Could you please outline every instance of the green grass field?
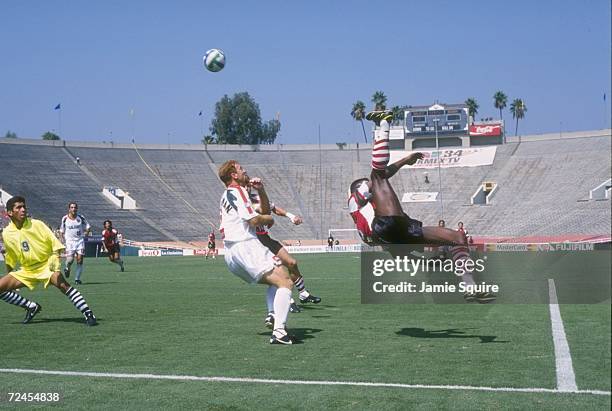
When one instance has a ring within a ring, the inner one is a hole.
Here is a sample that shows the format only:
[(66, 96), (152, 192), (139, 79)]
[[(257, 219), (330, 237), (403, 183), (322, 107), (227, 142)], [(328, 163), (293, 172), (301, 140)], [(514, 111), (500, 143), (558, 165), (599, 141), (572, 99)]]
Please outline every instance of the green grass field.
[[(265, 314), (265, 287), (246, 285), (228, 272), (222, 259), (213, 261), (195, 257), (128, 258), (124, 274), (104, 259), (87, 259), (81, 291), (99, 319), (99, 327), (88, 328), (70, 302), (55, 289), (22, 292), (45, 307), (31, 324), (22, 326), (23, 310), (0, 303), (1, 341), (0, 369), (17, 369), (211, 377), (229, 377), (286, 380), (337, 381), (485, 387), (556, 388), (555, 360), (548, 305), (360, 305), (359, 255), (298, 255), (308, 288), (323, 298), (322, 304), (305, 306), (302, 313), (290, 315), (288, 328), (304, 342), (293, 346), (269, 346), (269, 331), (262, 325)], [(552, 392), (504, 392), (464, 389), (278, 384), (181, 380), (137, 379), (85, 376), (20, 374), (2, 371), (0, 375), (0, 408), (7, 406), (6, 397), (9, 392), (62, 392), (63, 399), (56, 407), (75, 409), (293, 409), (610, 409), (610, 396)], [(562, 305), (561, 310), (579, 389), (610, 391), (610, 305)]]

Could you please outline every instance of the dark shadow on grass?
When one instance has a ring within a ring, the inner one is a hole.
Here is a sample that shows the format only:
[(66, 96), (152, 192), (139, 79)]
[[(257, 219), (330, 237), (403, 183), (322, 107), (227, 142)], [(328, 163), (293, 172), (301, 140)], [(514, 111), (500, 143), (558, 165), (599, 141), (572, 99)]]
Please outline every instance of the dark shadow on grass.
[[(44, 318), (38, 319), (40, 318), (33, 319), (31, 323), (27, 324), (27, 325), (39, 323), (52, 323), (56, 322), (73, 323), (80, 323), (84, 325), (85, 325), (85, 321), (84, 317), (66, 317), (64, 318)], [(96, 318), (98, 323), (102, 321), (98, 318)]]
[(497, 336), (480, 335), (472, 334), (466, 334), (466, 332), (458, 329), (449, 329), (428, 331), (421, 328), (403, 328), (395, 334), (402, 336), (407, 336), (415, 338), (460, 338), (458, 339), (476, 338), (480, 339), (480, 343), (507, 343), (511, 341), (500, 340), (496, 340)]
[(337, 306), (333, 305), (322, 304), (318, 304), (314, 305), (315, 304), (310, 304), (306, 305), (300, 304), (299, 307), (302, 310), (322, 309), (329, 308), (337, 308)]
[[(324, 330), (320, 329), (312, 328), (289, 328), (288, 333), (294, 337), (295, 337), (294, 344), (301, 344), (303, 340), (315, 338), (313, 334), (319, 333)], [(258, 335), (266, 336), (270, 336), (270, 332), (263, 332)]]

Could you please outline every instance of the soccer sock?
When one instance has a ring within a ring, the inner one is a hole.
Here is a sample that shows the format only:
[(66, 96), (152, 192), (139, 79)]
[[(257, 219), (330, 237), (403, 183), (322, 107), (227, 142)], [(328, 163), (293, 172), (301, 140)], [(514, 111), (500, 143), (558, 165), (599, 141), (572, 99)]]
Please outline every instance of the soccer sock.
[(75, 272), (75, 280), (80, 280), (82, 274), (83, 268), (83, 263), (79, 264), (78, 262), (77, 265)]
[(84, 298), (76, 288), (70, 287), (66, 293), (68, 297), (74, 305), (84, 316), (87, 312), (91, 312), (91, 310), (88, 306)]
[(266, 299), (268, 313), (274, 313), (274, 301), (277, 290), (277, 286), (269, 286), (267, 290)]
[(374, 170), (384, 170), (388, 164), (390, 159), (389, 150), (389, 131), (390, 127), (388, 122), (385, 120), (380, 121), (380, 127), (375, 132), (375, 139), (372, 150), (372, 161), (371, 165)]
[[(469, 259), (470, 255), (469, 254), (469, 250), (468, 246), (464, 245), (457, 245), (450, 248), (453, 263), (456, 265), (457, 261), (461, 260), (465, 260)], [(462, 281), (469, 285), (474, 285), (475, 283), (471, 271), (464, 269), (465, 271), (462, 277)], [(465, 262), (462, 263), (465, 264)]]
[(65, 267), (69, 272), (74, 261), (74, 259), (71, 255), (70, 257), (68, 257), (67, 256), (66, 261)]
[(310, 295), (308, 291), (305, 288), (304, 280), (302, 276), (299, 276), (294, 282), (294, 284), (297, 289), (299, 293), (300, 297), (305, 298), (309, 296)]
[(32, 308), (37, 305), (35, 302), (28, 300), (17, 293), (12, 291), (7, 291), (0, 294), (0, 299), (5, 301), (10, 304), (16, 305), (25, 308)]
[(288, 315), (291, 296), (291, 290), (287, 288), (278, 288), (276, 292), (273, 305), (275, 314), (274, 323), (274, 331), (281, 330), (280, 334), (284, 335), (284, 331), (287, 318)]

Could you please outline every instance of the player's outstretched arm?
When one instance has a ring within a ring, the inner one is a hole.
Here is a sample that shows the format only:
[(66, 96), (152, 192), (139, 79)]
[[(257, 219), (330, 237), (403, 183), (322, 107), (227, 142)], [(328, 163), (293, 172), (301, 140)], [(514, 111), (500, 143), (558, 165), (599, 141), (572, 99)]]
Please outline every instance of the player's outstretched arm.
[(418, 152), (417, 153), (413, 153), (409, 155), (386, 167), (385, 170), (386, 178), (388, 179), (395, 175), (400, 168), (406, 165), (412, 165), (416, 163), (420, 159), (424, 157), (422, 153)]
[(300, 225), (303, 221), (301, 216), (295, 215), (287, 211), (286, 210), (275, 205), (275, 207), (272, 211), (277, 215), (284, 217), (286, 217), (295, 225)]

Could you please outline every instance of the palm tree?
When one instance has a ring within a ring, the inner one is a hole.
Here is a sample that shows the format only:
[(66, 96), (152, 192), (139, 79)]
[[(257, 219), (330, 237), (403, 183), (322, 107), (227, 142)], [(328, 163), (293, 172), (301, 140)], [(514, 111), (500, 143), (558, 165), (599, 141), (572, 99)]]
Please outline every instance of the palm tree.
[(527, 108), (523, 100), (519, 98), (516, 99), (512, 101), (510, 108), (510, 111), (515, 119), (516, 119), (515, 136), (517, 135), (518, 125), (518, 120), (524, 118), (526, 111), (527, 113)]
[(365, 119), (366, 111), (365, 113), (366, 107), (364, 101), (358, 100), (353, 106), (351, 113), (351, 115), (356, 121), (360, 121), (361, 123), (365, 141), (367, 144), (367, 138), (365, 128), (363, 122), (364, 117)]
[(391, 110), (393, 114), (393, 124), (396, 125), (400, 124), (401, 122), (404, 118), (404, 109), (406, 109), (402, 106), (392, 106)]
[(384, 92), (380, 91), (376, 91), (373, 95), (372, 97), (372, 101), (374, 104), (374, 110), (385, 110), (386, 108), (387, 97), (385, 96)]
[(468, 107), (468, 111), (469, 115), (472, 119), (473, 122), (478, 111), (479, 106), (475, 98), (471, 97), (466, 100), (465, 103)]
[(502, 111), (506, 106), (507, 104), (507, 97), (502, 91), (498, 91), (493, 95), (494, 101), (494, 107), (500, 110), (500, 120), (503, 120)]

